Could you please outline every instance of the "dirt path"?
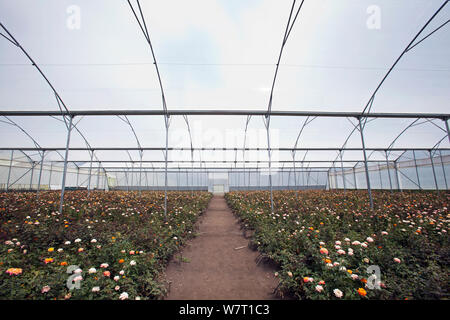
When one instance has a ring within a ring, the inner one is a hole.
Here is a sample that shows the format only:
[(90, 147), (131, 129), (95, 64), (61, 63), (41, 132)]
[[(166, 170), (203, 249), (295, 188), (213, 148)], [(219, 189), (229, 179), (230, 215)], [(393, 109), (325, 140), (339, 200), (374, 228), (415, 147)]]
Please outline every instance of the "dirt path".
[[(257, 266), (255, 262), (258, 253), (247, 248), (248, 240), (244, 238), (238, 222), (227, 205), (223, 196), (213, 196), (208, 208), (199, 225), (199, 235), (190, 242), (182, 252), (183, 259), (187, 262), (178, 262), (178, 256), (170, 262), (166, 271), (167, 280), (171, 282), (170, 291), (166, 299), (197, 299), (201, 300), (218, 299), (235, 299), (250, 300), (277, 299), (271, 294), (277, 283), (273, 268), (261, 264)], [(245, 246), (241, 249), (234, 249)]]

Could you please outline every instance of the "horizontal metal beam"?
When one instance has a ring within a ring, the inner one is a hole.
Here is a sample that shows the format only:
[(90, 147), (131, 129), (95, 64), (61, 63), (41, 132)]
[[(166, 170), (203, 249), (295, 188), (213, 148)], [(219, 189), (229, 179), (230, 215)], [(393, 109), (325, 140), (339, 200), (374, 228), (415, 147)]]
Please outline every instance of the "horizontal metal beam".
[[(143, 148), (135, 147), (94, 147), (90, 148), (82, 147), (70, 147), (69, 151), (165, 151), (165, 147), (141, 147)], [(222, 148), (208, 147), (202, 148), (196, 147), (192, 148), (188, 147), (169, 147), (168, 151), (245, 151), (267, 151), (267, 148), (253, 148), (249, 147), (245, 148)], [(322, 147), (316, 147), (276, 148), (271, 148), (272, 151), (287, 151), (291, 152), (294, 151), (362, 151), (362, 148), (350, 148)], [(450, 151), (450, 148), (415, 148), (407, 147), (403, 148), (399, 147), (391, 148), (378, 148), (366, 148), (367, 151), (426, 151), (433, 150)], [(64, 147), (51, 148), (53, 147), (46, 148), (44, 147), (40, 148), (32, 147), (0, 147), (0, 151), (9, 151), (13, 150), (28, 151), (33, 151), (37, 152), (44, 151), (56, 151), (65, 150)]]
[[(269, 161), (253, 160), (244, 160), (246, 161), (238, 160), (207, 160), (203, 161), (197, 160), (168, 160), (167, 163), (222, 163), (226, 164), (243, 163), (269, 163)], [(79, 162), (88, 163), (138, 163), (165, 163), (165, 160), (138, 160), (136, 161), (124, 160), (74, 160), (69, 159), (68, 162), (75, 163), (81, 163)], [(332, 163), (336, 161), (332, 160), (295, 160), (295, 164), (296, 163)], [(339, 160), (339, 162), (349, 163), (360, 162), (364, 162), (363, 158), (358, 160)], [(272, 163), (293, 163), (294, 161), (290, 160), (271, 160)], [(381, 162), (385, 163), (386, 159), (374, 160), (376, 159), (371, 159), (366, 162)], [(55, 160), (53, 161), (47, 161), (53, 163), (64, 163), (64, 160)]]
[[(225, 172), (236, 173), (243, 172), (248, 173), (250, 169), (255, 172), (260, 171), (264, 171), (270, 169), (267, 167), (239, 167), (235, 168), (225, 167), (179, 167), (170, 167), (168, 170), (169, 173), (187, 172), (194, 172), (205, 173), (220, 170)], [(128, 172), (134, 172), (138, 173), (141, 168), (113, 167), (105, 167), (106, 173), (119, 172), (123, 173)], [(327, 172), (329, 169), (329, 167), (318, 167), (302, 168), (296, 167), (294, 172)], [(165, 173), (165, 167), (158, 167), (150, 168), (142, 168), (142, 172), (158, 172)], [(272, 170), (288, 172), (294, 168), (292, 167), (272, 167)], [(344, 169), (351, 169), (354, 167), (347, 166), (349, 167), (344, 167)]]
[[(182, 115), (191, 116), (198, 116), (202, 115), (213, 116), (277, 116), (296, 116), (305, 117), (309, 116), (320, 117), (342, 117), (365, 118), (433, 118), (445, 120), (450, 119), (450, 114), (446, 113), (373, 113), (367, 114), (359, 112), (332, 112), (310, 111), (272, 111), (268, 112), (263, 110), (215, 110), (168, 110), (166, 115), (173, 116)], [(115, 116), (119, 115), (134, 116), (165, 116), (167, 111), (161, 110), (72, 110), (68, 112), (52, 111), (22, 111), (24, 110), (16, 111), (13, 110), (9, 111), (0, 111), (0, 116), (79, 116)]]

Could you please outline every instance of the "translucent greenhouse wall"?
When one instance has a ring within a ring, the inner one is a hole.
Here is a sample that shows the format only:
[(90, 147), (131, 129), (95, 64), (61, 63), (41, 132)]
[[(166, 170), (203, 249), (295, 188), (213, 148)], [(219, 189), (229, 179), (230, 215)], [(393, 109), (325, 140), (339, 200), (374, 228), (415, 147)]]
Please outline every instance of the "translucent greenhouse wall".
[[(59, 165), (45, 164), (41, 167), (40, 163), (36, 162), (27, 162), (20, 160), (13, 160), (10, 168), (11, 160), (0, 159), (0, 190), (37, 190), (39, 186), (39, 190), (57, 190), (61, 189), (63, 171), (63, 167)], [(88, 188), (89, 180), (89, 168), (68, 167), (66, 178), (66, 188)], [(105, 173), (97, 168), (92, 168), (90, 182), (90, 189), (108, 189), (108, 184), (105, 178)], [(115, 182), (110, 180), (109, 186)]]
[[(372, 189), (379, 189), (390, 190), (391, 188), (395, 190), (448, 190), (449, 179), (450, 175), (450, 153), (447, 151), (432, 151), (432, 159), (429, 155), (429, 152), (421, 151), (407, 151), (400, 156), (396, 161), (390, 161), (388, 166), (385, 161), (375, 162), (369, 162), (369, 178)], [(329, 182), (332, 189), (367, 189), (364, 163), (360, 162), (350, 169), (331, 168)]]
[[(448, 190), (448, 179), (450, 175), (450, 152), (437, 150), (432, 152), (432, 163), (428, 151), (407, 151), (400, 155), (395, 161), (389, 160), (389, 166), (384, 160), (376, 161), (372, 160), (368, 164), (371, 189), (402, 190), (408, 189), (417, 190), (435, 190), (437, 185), (438, 190)], [(168, 168), (168, 190), (207, 190), (213, 192), (214, 188), (222, 188), (224, 192), (235, 190), (268, 190), (270, 185), (268, 172), (267, 168), (260, 168), (186, 169)], [(152, 169), (145, 166), (140, 173), (139, 168), (115, 170), (99, 167), (97, 163), (93, 163), (92, 168), (86, 163), (76, 166), (71, 162), (67, 168), (66, 187), (73, 188), (108, 190), (163, 190), (165, 186), (165, 174), (163, 169)], [(338, 160), (329, 170), (309, 168), (272, 168), (272, 190), (333, 189), (367, 189), (365, 167), (363, 162), (358, 162), (352, 167), (347, 166), (342, 170)], [(39, 161), (30, 159), (16, 151), (11, 158), (7, 159), (8, 153), (3, 153), (0, 159), (0, 190), (61, 190), (63, 167), (60, 162), (44, 162), (42, 169)]]
[[(273, 170), (272, 175), (272, 188), (275, 190), (280, 190), (321, 189), (325, 189), (327, 184), (327, 172), (325, 171), (296, 169), (294, 173), (294, 168), (288, 169), (284, 168), (284, 169)], [(246, 172), (241, 170), (236, 172), (232, 170), (229, 172), (230, 190), (265, 190), (269, 189), (269, 174), (265, 171), (250, 170)]]

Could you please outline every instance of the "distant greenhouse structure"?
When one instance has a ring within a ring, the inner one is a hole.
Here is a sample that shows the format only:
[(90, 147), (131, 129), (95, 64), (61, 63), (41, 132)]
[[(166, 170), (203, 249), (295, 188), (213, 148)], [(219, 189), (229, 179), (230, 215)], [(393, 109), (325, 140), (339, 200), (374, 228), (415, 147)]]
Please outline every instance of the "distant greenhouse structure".
[[(128, 1), (130, 17), (151, 61), (151, 73), (158, 99), (157, 107), (151, 109), (92, 107), (88, 100), (85, 108), (71, 108), (63, 98), (64, 89), (54, 85), (55, 72), (47, 72), (32, 58), (31, 51), (7, 25), (1, 24), (2, 46), (8, 46), (30, 65), (55, 99), (56, 109), (49, 106), (38, 110), (4, 107), (0, 110), (2, 141), (0, 147), (0, 188), (5, 191), (34, 191), (61, 190), (61, 207), (66, 189), (143, 191), (148, 190), (165, 190), (174, 190), (224, 192), (231, 190), (270, 190), (273, 211), (272, 191), (276, 190), (333, 189), (367, 189), (372, 207), (372, 189), (396, 191), (409, 190), (448, 190), (450, 156), (449, 113), (435, 112), (374, 112), (373, 108), (388, 78), (395, 73), (397, 65), (407, 56), (413, 55), (416, 48), (423, 47), (438, 34), (448, 32), (447, 21), (437, 23), (447, 11), (447, 0), (417, 29), (399, 55), (394, 55), (360, 111), (345, 111), (309, 109), (294, 106), (281, 110), (276, 107), (276, 98), (283, 93), (275, 91), (284, 67), (282, 61), (296, 25), (301, 23), (304, 1), (293, 1), (278, 53), (269, 72), (270, 88), (267, 92), (267, 104), (259, 108), (243, 108), (228, 106), (187, 108), (169, 104), (171, 90), (166, 90), (165, 75), (157, 58), (158, 47), (152, 42), (151, 21), (146, 20), (145, 8), (137, 1)], [(128, 137), (128, 143), (123, 145), (116, 142), (117, 136)], [(235, 136), (227, 138), (227, 128), (233, 128)], [(200, 143), (199, 139), (210, 139), (213, 143)], [(325, 139), (325, 143), (316, 143), (319, 136)]]

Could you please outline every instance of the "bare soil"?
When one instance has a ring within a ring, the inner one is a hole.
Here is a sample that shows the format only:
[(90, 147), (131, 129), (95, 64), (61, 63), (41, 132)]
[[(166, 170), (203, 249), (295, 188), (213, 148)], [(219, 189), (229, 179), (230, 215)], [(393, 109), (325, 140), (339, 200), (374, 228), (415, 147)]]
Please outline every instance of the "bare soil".
[(259, 253), (248, 248), (248, 240), (244, 238), (239, 222), (228, 207), (223, 196), (214, 196), (199, 223), (198, 236), (192, 240), (186, 246), (181, 253), (174, 257), (167, 267), (166, 278), (170, 284), (170, 291), (165, 299), (178, 300), (190, 299), (195, 300), (259, 300), (278, 299), (272, 294), (278, 283), (274, 275), (275, 267), (262, 263), (257, 265), (255, 261)]

